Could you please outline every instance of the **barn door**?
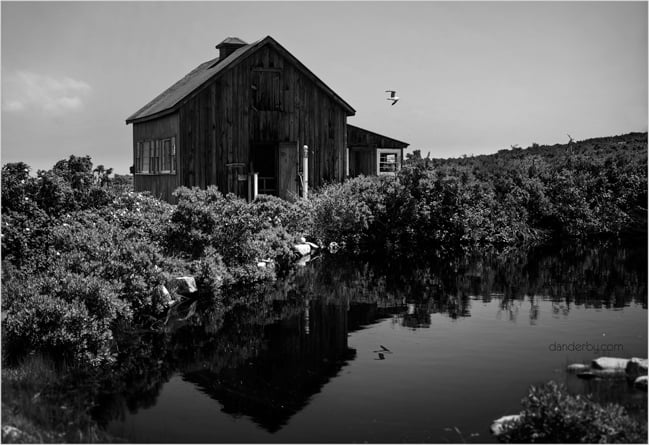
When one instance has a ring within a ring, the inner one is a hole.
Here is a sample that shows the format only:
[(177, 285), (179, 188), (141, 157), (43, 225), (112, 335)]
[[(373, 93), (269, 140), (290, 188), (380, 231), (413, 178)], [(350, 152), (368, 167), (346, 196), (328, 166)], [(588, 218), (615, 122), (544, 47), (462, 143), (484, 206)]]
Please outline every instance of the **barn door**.
[(278, 157), (278, 172), (277, 176), (278, 180), (278, 194), (281, 199), (293, 200), (297, 194), (297, 182), (298, 142), (280, 142), (278, 149), (279, 156)]

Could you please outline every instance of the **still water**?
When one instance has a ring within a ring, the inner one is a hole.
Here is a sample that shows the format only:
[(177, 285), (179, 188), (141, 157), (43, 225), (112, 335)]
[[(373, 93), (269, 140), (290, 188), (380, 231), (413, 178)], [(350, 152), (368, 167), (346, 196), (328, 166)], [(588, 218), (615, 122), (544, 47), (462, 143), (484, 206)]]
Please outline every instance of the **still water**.
[(602, 356), (647, 357), (647, 249), (562, 247), (490, 257), (467, 258), (429, 263), (371, 262), (333, 257), (317, 259), (287, 278), (244, 295), (230, 295), (218, 303), (202, 301), (187, 319), (170, 326), (165, 333), (133, 335), (130, 345), (124, 349), (123, 382), (106, 391), (93, 414), (112, 434), (132, 442), (236, 443), (381, 442), (494, 442), (488, 428), (494, 418), (520, 412), (520, 402), (530, 386), (553, 380), (565, 384), (571, 393), (592, 393), (597, 400), (621, 402), (632, 411), (646, 410), (647, 394), (633, 389), (624, 381), (583, 381), (565, 372), (566, 365)]

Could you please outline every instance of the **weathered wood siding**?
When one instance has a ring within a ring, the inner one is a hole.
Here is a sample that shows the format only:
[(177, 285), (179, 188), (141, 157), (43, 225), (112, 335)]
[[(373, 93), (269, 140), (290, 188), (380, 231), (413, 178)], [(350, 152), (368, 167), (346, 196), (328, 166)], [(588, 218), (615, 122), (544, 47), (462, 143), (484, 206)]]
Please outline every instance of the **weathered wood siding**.
[(378, 172), (376, 170), (377, 160), (377, 153), (374, 147), (359, 146), (361, 147), (350, 147), (349, 160), (349, 173), (351, 177), (362, 175), (368, 176), (369, 175), (374, 175)]
[[(176, 144), (178, 148), (179, 123), (178, 114), (174, 113), (154, 120), (136, 123), (133, 124), (133, 165), (135, 165), (135, 151), (138, 142), (146, 140), (155, 140), (176, 137)], [(176, 168), (176, 174), (134, 174), (134, 191), (151, 191), (152, 195), (170, 202), (172, 201), (172, 193), (180, 184), (180, 163), (178, 160)]]
[(238, 174), (248, 173), (253, 144), (296, 142), (299, 146), (308, 145), (310, 149), (310, 161), (309, 182), (311, 187), (318, 187), (327, 181), (344, 179), (346, 153), (346, 110), (294, 64), (269, 44), (248, 56), (237, 65), (226, 70), (216, 79), (186, 99), (179, 109), (179, 141), (180, 181), (181, 185), (205, 187), (211, 184), (217, 185), (221, 191), (245, 195), (246, 182), (236, 180)]
[(347, 141), (348, 147), (390, 148), (402, 149), (408, 146), (409, 144), (384, 136), (350, 125), (347, 127)]

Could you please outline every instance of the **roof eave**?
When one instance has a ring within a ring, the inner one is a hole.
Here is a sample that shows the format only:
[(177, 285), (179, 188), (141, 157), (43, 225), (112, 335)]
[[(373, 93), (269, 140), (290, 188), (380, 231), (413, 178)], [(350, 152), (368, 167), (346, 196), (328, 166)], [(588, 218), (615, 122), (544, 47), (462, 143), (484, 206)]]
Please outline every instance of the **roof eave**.
[(147, 121), (152, 120), (177, 112), (181, 101), (171, 107), (153, 114), (137, 118), (131, 118), (126, 119), (126, 125), (133, 123), (133, 124), (138, 123), (146, 122)]

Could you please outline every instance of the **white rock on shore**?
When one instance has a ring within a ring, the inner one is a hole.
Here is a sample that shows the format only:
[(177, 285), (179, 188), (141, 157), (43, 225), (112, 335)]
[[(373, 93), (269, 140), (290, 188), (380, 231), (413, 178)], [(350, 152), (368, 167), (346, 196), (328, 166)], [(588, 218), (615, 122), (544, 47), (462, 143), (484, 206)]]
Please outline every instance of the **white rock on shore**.
[(572, 364), (567, 367), (567, 371), (575, 373), (587, 371), (590, 369), (590, 366), (585, 364), (579, 363), (575, 363), (577, 364)]
[(175, 279), (177, 286), (177, 292), (181, 294), (188, 294), (192, 293), (197, 292), (197, 288), (195, 278), (190, 276), (182, 276), (184, 277), (179, 277)]
[(592, 361), (592, 366), (594, 369), (607, 370), (619, 370), (620, 372), (625, 371), (628, 364), (630, 360), (628, 359), (609, 357), (601, 357)]
[(1, 430), (2, 431), (1, 438), (2, 443), (38, 443), (42, 441), (19, 429), (15, 427), (8, 425), (4, 425)]
[(176, 301), (173, 298), (168, 290), (164, 285), (159, 285), (158, 290), (159, 294), (162, 300), (165, 305), (169, 306), (173, 305)]
[(311, 253), (312, 248), (309, 244), (305, 243), (301, 244), (297, 244), (293, 246), (293, 249), (302, 256), (305, 256)]
[(507, 415), (493, 421), (492, 425), (491, 425), (490, 429), (493, 435), (497, 436), (503, 433), (506, 429), (506, 425), (520, 421), (522, 415), (518, 414), (513, 415)]

